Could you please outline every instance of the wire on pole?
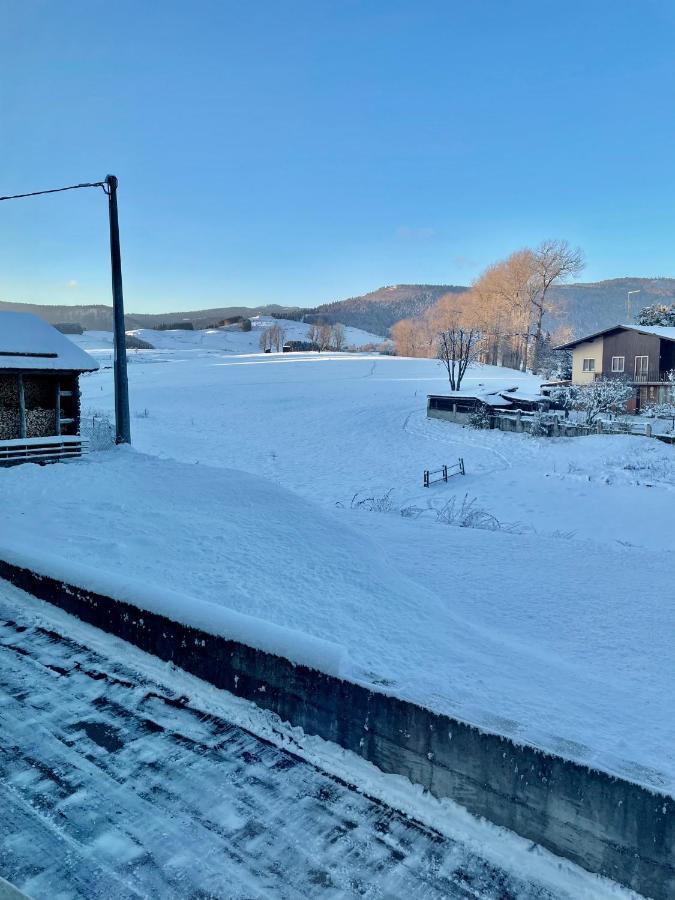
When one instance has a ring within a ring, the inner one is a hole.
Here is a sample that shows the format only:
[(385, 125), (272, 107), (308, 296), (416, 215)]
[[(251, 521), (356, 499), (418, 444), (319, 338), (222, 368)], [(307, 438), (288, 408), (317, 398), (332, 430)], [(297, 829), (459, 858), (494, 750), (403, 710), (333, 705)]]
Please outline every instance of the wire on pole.
[(83, 183), (56, 189), (51, 189), (20, 194), (4, 196), (0, 196), (0, 201), (30, 197), (84, 188), (97, 187), (101, 187), (105, 190), (105, 182), (97, 182), (93, 183)]

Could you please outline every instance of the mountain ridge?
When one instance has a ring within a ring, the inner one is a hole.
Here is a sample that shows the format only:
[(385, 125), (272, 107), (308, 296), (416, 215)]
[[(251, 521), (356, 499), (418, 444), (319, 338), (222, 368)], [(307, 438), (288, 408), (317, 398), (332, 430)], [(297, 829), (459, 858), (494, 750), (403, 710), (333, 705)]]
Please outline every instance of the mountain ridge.
[[(268, 304), (252, 307), (237, 305), (162, 313), (126, 313), (125, 320), (127, 329), (148, 328), (189, 320), (197, 327), (207, 327), (231, 316), (274, 315), (278, 317), (308, 321), (322, 320), (352, 326), (377, 334), (386, 335), (394, 324), (401, 319), (419, 315), (446, 293), (461, 293), (469, 289), (461, 285), (399, 284), (382, 287), (365, 294), (308, 308)], [(550, 299), (558, 308), (556, 312), (547, 314), (544, 327), (552, 331), (561, 326), (570, 326), (575, 336), (591, 333), (627, 320), (627, 294), (629, 290), (641, 292), (631, 298), (633, 315), (642, 307), (655, 303), (675, 303), (675, 278), (665, 277), (649, 278), (626, 276), (619, 278), (554, 286), (550, 291)], [(63, 304), (54, 306), (0, 300), (0, 309), (33, 312), (53, 324), (76, 322), (87, 330), (112, 330), (112, 310), (108, 306), (96, 304), (69, 305)]]

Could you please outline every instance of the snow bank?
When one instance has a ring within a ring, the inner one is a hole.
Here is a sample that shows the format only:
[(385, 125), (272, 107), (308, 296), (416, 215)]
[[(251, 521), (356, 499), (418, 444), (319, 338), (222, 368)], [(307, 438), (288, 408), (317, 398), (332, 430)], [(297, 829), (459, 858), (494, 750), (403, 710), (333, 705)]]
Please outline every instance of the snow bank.
[(82, 588), (135, 606), (141, 611), (153, 612), (191, 627), (244, 644), (255, 649), (286, 658), (296, 664), (303, 665), (338, 677), (346, 668), (346, 650), (339, 645), (304, 633), (255, 618), (169, 589), (140, 583), (117, 573), (107, 572), (48, 553), (32, 551), (16, 547), (4, 540), (0, 544), (0, 558), (7, 562), (72, 586)]

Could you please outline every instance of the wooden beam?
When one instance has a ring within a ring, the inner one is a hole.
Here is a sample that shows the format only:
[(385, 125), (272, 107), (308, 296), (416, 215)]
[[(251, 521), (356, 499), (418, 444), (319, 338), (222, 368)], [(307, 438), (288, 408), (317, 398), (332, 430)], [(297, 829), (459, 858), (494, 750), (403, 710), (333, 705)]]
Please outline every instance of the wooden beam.
[(18, 386), (19, 408), (19, 437), (23, 439), (27, 438), (26, 417), (25, 394), (23, 375), (18, 373)]
[(59, 381), (57, 379), (55, 386), (55, 433), (57, 436), (61, 434), (61, 386)]

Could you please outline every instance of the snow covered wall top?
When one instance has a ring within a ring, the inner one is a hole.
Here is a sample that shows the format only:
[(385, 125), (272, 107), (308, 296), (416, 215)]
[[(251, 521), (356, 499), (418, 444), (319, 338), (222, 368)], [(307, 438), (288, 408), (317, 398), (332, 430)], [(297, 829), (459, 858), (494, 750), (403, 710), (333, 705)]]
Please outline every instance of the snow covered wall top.
[(49, 324), (33, 314), (0, 311), (0, 369), (44, 370), (65, 371), (94, 371), (100, 367), (95, 359)]

